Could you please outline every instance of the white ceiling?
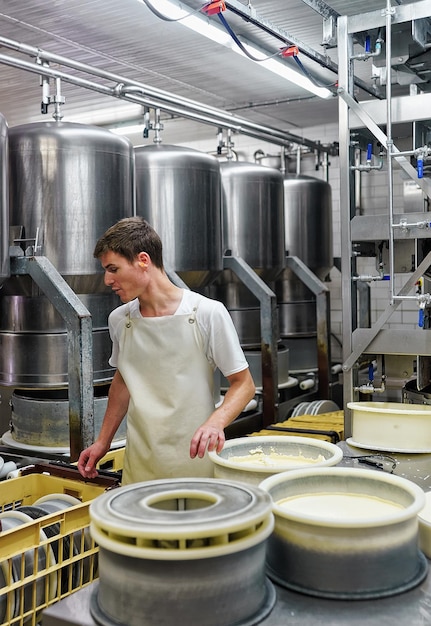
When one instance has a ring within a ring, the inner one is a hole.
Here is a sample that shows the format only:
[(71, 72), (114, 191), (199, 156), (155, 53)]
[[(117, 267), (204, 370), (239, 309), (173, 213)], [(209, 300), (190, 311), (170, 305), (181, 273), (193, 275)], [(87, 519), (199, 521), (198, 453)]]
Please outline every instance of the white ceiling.
[[(268, 72), (257, 63), (252, 62), (186, 28), (179, 22), (168, 22), (157, 17), (144, 3), (137, 0), (0, 0), (0, 36), (52, 53), (161, 90), (233, 113), (254, 123), (296, 134), (300, 129), (337, 121), (337, 96), (325, 101)], [(279, 33), (290, 35), (308, 51), (334, 67), (338, 64), (337, 49), (322, 47), (323, 25), (322, 9), (329, 7), (339, 14), (353, 15), (385, 8), (385, 0), (253, 0), (235, 3), (253, 11)], [(10, 126), (51, 119), (54, 107), (51, 103), (47, 116), (40, 113), (41, 91), (38, 74), (5, 64), (5, 58), (17, 59), (35, 65), (35, 60), (19, 51), (0, 47), (0, 72), (1, 82), (0, 109)], [(140, 106), (62, 81), (61, 90), (66, 100), (61, 110), (65, 121), (112, 124), (140, 115)], [(284, 46), (283, 42), (240, 17), (228, 7), (234, 3), (226, 2), (227, 9), (223, 14), (235, 34), (257, 44), (272, 54)], [(203, 124), (191, 123), (162, 111), (165, 141), (180, 143), (204, 135), (216, 135), (216, 128)], [(322, 84), (334, 84), (338, 75), (311, 59), (309, 54), (301, 52), (300, 59), (308, 71)], [(51, 63), (51, 67), (100, 84), (111, 89), (117, 84)], [(372, 88), (370, 61), (355, 64), (358, 78)], [(195, 10), (203, 7), (203, 0), (186, 0), (181, 6)], [(358, 88), (358, 98), (371, 98), (370, 94)], [(391, 0), (394, 6), (408, 3), (401, 0)], [(408, 85), (397, 88), (408, 94)], [(422, 55), (428, 64), (428, 48)], [(51, 96), (55, 91), (55, 83), (51, 80)], [(428, 82), (423, 82), (420, 87), (428, 90)], [(217, 15), (210, 19), (220, 25)], [(422, 74), (426, 81), (431, 74)]]

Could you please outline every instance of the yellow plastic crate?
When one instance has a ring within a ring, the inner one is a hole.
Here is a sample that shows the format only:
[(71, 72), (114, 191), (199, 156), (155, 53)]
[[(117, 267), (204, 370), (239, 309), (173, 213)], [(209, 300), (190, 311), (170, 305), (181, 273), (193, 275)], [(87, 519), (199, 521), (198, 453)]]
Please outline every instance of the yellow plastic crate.
[(67, 494), (80, 500), (80, 504), (22, 523), (0, 533), (0, 625), (36, 626), (43, 609), (67, 596), (72, 592), (89, 584), (98, 576), (98, 547), (89, 534), (89, 506), (91, 501), (106, 490), (108, 479), (99, 484), (94, 481), (84, 482), (78, 476), (74, 479), (51, 475), (43, 469), (43, 473), (30, 473), (0, 483), (0, 511), (10, 511), (19, 516), (20, 507), (25, 513), (25, 507), (34, 503), (42, 496), (57, 494)]
[(123, 465), (124, 457), (125, 447), (120, 447), (122, 448), (113, 449), (108, 452), (99, 462), (96, 468), (109, 471), (119, 471), (123, 469)]
[(335, 442), (344, 440), (344, 411), (336, 411), (313, 416), (304, 414), (272, 425), (272, 428), (268, 428), (257, 432), (252, 433), (252, 436), (273, 435), (278, 435), (301, 436), (315, 438)]

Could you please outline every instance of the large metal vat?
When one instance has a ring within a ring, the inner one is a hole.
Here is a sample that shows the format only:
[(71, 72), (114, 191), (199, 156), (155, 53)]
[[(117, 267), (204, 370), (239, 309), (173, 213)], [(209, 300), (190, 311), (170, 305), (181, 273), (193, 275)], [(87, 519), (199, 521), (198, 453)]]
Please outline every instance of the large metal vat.
[[(327, 182), (312, 177), (300, 175), (288, 175), (284, 179), (285, 248), (290, 256), (298, 257), (319, 280), (323, 281), (333, 266), (332, 201), (331, 187)], [(290, 269), (286, 268), (276, 282), (275, 287), (279, 309), (280, 336), (291, 341), (287, 343), (291, 351), (291, 363), (294, 370), (307, 370), (316, 368), (316, 303), (314, 295)]]
[(47, 122), (14, 127), (9, 130), (11, 225), (23, 225), (26, 238), (37, 238), (37, 252), (47, 257), (61, 275), (65, 277), (76, 293), (93, 293), (96, 285), (100, 285), (98, 291), (103, 291), (103, 274), (98, 260), (93, 258), (93, 251), (96, 240), (110, 226), (119, 219), (133, 214), (133, 149), (130, 141), (101, 128), (69, 123)]
[[(94, 359), (94, 382), (104, 382), (112, 378), (112, 370), (107, 371), (106, 357), (110, 349), (110, 341), (107, 329), (107, 315), (119, 302), (103, 284), (103, 269), (92, 254), (96, 240), (105, 230), (120, 218), (132, 215), (134, 210), (133, 165), (133, 148), (129, 141), (103, 129), (76, 124), (48, 122), (14, 127), (9, 130), (10, 186), (10, 222), (16, 233), (19, 228), (22, 247), (34, 246), (36, 254), (46, 256), (56, 269), (88, 307), (95, 319), (96, 346), (100, 344), (100, 334), (104, 334), (105, 350), (100, 346), (100, 361)], [(0, 299), (0, 384), (21, 387), (54, 387), (67, 385), (67, 352), (66, 327), (54, 307), (28, 276), (9, 278), (4, 284)], [(24, 358), (22, 352), (24, 344), (41, 357)], [(61, 364), (52, 371), (52, 361)], [(39, 367), (35, 372), (35, 361)]]
[[(113, 370), (108, 364), (111, 346), (107, 325), (108, 314), (121, 303), (104, 284), (104, 273), (99, 261), (93, 257), (95, 242), (117, 220), (134, 214), (134, 152), (130, 141), (100, 128), (71, 123), (50, 122), (23, 125), (9, 129), (9, 164), (10, 232), (15, 245), (36, 255), (46, 257), (81, 300), (92, 315), (93, 343), (93, 378), (95, 386), (112, 380)], [(54, 399), (49, 391), (68, 387), (68, 337), (66, 325), (51, 301), (27, 274), (6, 279), (0, 294), (0, 385), (10, 388), (45, 390), (44, 400)]]
[(222, 269), (221, 210), (221, 189), (219, 164), (216, 158), (192, 149), (175, 146), (149, 145), (135, 147), (136, 187), (136, 198), (137, 214), (145, 218), (155, 229), (162, 239), (166, 269), (175, 271), (190, 288), (199, 289), (210, 283)]
[[(285, 253), (284, 236), (283, 191), (283, 176), (279, 170), (245, 162), (221, 163), (223, 198), (223, 249), (233, 256), (242, 258), (265, 282), (270, 283), (283, 266)], [(252, 349), (261, 347), (260, 316), (260, 302), (238, 279), (231, 270), (225, 270), (217, 283), (217, 296), (227, 307), (233, 319), (243, 347)]]
[(9, 275), (9, 214), (8, 171), (8, 127), (5, 119), (0, 113), (0, 286)]

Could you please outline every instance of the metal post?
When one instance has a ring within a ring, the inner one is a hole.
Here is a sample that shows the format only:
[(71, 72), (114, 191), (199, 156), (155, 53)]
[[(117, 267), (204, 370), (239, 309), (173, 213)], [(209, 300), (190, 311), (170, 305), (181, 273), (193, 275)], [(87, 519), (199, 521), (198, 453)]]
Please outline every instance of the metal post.
[(68, 340), (68, 389), (69, 411), (70, 451), (70, 460), (74, 461), (78, 459), (80, 452), (94, 441), (94, 407), (92, 345), (92, 323), (91, 314), (47, 258), (43, 256), (28, 256), (11, 257), (11, 274), (28, 274), (43, 291), (66, 323)]
[(286, 259), (286, 265), (304, 284), (316, 297), (316, 316), (317, 338), (317, 358), (318, 370), (319, 392), (320, 397), (325, 398), (329, 398), (330, 392), (329, 383), (331, 362), (330, 345), (330, 294), (329, 290), (299, 258), (289, 255)]
[[(352, 353), (352, 284), (351, 280), (352, 270), (352, 246), (350, 232), (350, 213), (351, 201), (350, 178), (350, 142), (349, 119), (349, 106), (341, 96), (339, 102), (340, 165), (340, 197), (341, 241), (341, 265), (342, 299), (343, 339), (343, 362)], [(340, 16), (338, 20), (339, 81), (339, 94), (352, 93), (352, 63), (350, 59), (353, 53), (353, 41), (347, 30), (347, 16)], [(352, 399), (353, 389), (353, 374), (351, 368), (343, 367), (344, 413), (345, 417), (344, 424), (346, 438), (351, 435), (351, 425), (350, 412), (347, 408), (347, 402)]]
[(224, 268), (233, 271), (243, 283), (260, 301), (261, 348), (262, 356), (262, 383), (263, 405), (263, 428), (276, 422), (278, 417), (278, 373), (277, 344), (276, 340), (278, 327), (277, 306), (276, 296), (266, 284), (246, 262), (241, 257), (223, 256)]

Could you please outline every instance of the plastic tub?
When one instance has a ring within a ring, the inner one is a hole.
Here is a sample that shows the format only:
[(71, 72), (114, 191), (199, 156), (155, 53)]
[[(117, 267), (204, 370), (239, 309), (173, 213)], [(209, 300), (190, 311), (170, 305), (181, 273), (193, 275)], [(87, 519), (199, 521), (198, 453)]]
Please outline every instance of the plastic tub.
[(346, 406), (352, 410), (352, 437), (347, 440), (348, 444), (368, 449), (406, 453), (431, 453), (431, 405), (413, 404), (407, 404), (392, 402), (350, 402)]
[(342, 450), (334, 444), (319, 439), (297, 436), (278, 435), (274, 436), (243, 437), (227, 441), (220, 453), (213, 451), (208, 453), (214, 464), (214, 477), (219, 478), (225, 478), (257, 485), (269, 476), (282, 472), (309, 466), (318, 467), (333, 466), (340, 462), (343, 456)]
[(425, 578), (428, 568), (427, 560), (418, 549), (418, 514), (425, 504), (425, 495), (422, 489), (407, 479), (378, 471), (353, 468), (332, 467), (328, 468), (295, 470), (270, 477), (261, 483), (260, 488), (268, 492), (272, 498), (275, 527), (268, 543), (267, 564), (270, 577), (285, 587), (311, 595), (337, 599), (358, 599), (383, 597), (403, 592), (417, 585)]

